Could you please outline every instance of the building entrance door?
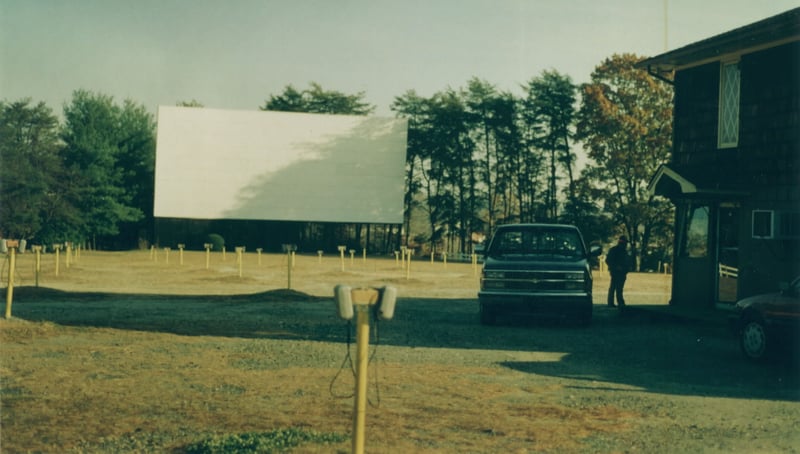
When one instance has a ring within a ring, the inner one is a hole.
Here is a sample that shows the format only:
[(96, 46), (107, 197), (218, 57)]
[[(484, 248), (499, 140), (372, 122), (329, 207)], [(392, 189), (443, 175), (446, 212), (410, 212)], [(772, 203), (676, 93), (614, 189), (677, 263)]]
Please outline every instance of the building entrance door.
[(739, 265), (738, 261), (739, 243), (739, 221), (740, 209), (732, 204), (721, 204), (719, 210), (717, 236), (717, 302), (724, 304), (732, 304), (737, 300), (738, 284), (738, 271)]
[(671, 304), (679, 305), (700, 309), (714, 307), (716, 300), (717, 283), (715, 266), (716, 264), (715, 249), (712, 242), (715, 224), (712, 215), (712, 205), (706, 202), (694, 201), (682, 205), (678, 207), (677, 251), (674, 268), (672, 297)]

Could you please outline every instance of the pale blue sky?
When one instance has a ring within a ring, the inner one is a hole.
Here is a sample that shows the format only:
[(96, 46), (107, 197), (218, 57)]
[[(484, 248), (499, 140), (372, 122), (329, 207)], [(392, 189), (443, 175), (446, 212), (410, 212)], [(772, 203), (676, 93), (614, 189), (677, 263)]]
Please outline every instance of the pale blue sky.
[[(627, 52), (649, 57), (665, 51), (665, 0), (392, 0), (227, 0), (0, 0), (0, 99), (11, 101), (26, 97), (45, 102), (59, 114), (74, 90), (81, 88), (113, 96), (119, 102), (128, 97), (155, 113), (158, 105), (173, 105), (178, 101), (195, 99), (212, 108), (255, 110), (272, 94), (279, 94), (288, 83), (303, 89), (313, 80), (327, 89), (352, 93), (364, 91), (366, 100), (377, 106), (377, 115), (390, 115), (389, 105), (395, 97), (412, 88), (425, 97), (449, 87), (461, 88), (473, 75), (521, 96), (520, 85), (549, 68), (570, 75), (575, 83), (587, 82), (592, 69), (611, 54)], [(796, 0), (667, 0), (667, 48), (673, 49), (799, 6)]]

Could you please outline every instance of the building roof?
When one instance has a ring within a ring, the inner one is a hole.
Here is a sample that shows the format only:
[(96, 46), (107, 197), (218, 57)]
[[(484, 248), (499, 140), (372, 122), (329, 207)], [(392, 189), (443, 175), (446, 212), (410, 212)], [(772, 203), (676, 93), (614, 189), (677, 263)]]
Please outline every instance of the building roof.
[(728, 55), (737, 54), (743, 54), (800, 40), (800, 7), (768, 18), (685, 46), (644, 60), (638, 63), (637, 67), (648, 69), (651, 73), (662, 74), (718, 60)]

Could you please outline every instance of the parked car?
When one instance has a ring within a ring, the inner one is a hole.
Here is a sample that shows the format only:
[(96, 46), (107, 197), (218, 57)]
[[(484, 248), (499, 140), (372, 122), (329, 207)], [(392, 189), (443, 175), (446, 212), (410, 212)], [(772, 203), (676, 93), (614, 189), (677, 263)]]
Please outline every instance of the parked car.
[(732, 319), (734, 329), (743, 354), (749, 359), (759, 361), (772, 357), (782, 352), (797, 352), (800, 344), (800, 275), (780, 292), (757, 295), (740, 300), (735, 307), (736, 314)]
[(494, 324), (498, 315), (520, 315), (553, 318), (564, 318), (573, 319), (585, 324), (590, 323), (592, 316), (592, 274), (589, 259), (601, 255), (600, 246), (595, 246), (587, 251), (583, 238), (578, 228), (571, 225), (549, 224), (511, 224), (498, 227), (485, 251), (484, 263), (478, 296), (481, 324)]

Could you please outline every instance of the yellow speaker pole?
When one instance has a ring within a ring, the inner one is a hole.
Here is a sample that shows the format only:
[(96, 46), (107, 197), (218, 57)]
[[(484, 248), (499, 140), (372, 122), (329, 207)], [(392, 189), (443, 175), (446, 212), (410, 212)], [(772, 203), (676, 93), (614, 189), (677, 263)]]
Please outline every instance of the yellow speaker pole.
[(244, 247), (236, 247), (235, 250), (237, 257), (238, 269), (240, 278), (242, 277), (243, 259), (243, 255)]
[(290, 250), (287, 253), (287, 289), (291, 289), (292, 287), (292, 254)]
[(406, 271), (406, 280), (410, 279), (410, 271), (412, 250), (407, 248), (406, 252), (407, 252)]
[(369, 326), (370, 306), (377, 303), (379, 295), (377, 289), (363, 288), (351, 290), (353, 306), (357, 314), (357, 338), (356, 387), (354, 407), (352, 450), (353, 454), (363, 454), (365, 445), (365, 429), (368, 375), (368, 363), (369, 357), (368, 353), (370, 324)]
[(16, 252), (18, 245), (18, 240), (7, 240), (7, 245), (9, 256), (9, 268), (8, 283), (6, 299), (5, 318), (10, 320), (11, 316), (11, 311), (13, 299), (14, 279), (15, 270)]
[(41, 268), (41, 257), (42, 245), (34, 245), (32, 248), (36, 255), (35, 260), (35, 269), (34, 267), (35, 275), (35, 286), (39, 288), (39, 279)]
[(66, 244), (65, 261), (66, 268), (70, 268), (71, 258), (71, 249), (72, 245), (69, 242)]
[(183, 265), (184, 263), (183, 257), (183, 253), (185, 246), (185, 244), (178, 244), (179, 254), (179, 261), (180, 265)]
[(323, 250), (317, 250), (318, 260), (318, 264), (321, 264), (322, 262)]
[(346, 246), (338, 246), (338, 249), (340, 253), (341, 269), (342, 272), (345, 271), (345, 264), (344, 257), (344, 253), (346, 249)]
[(168, 264), (169, 264), (169, 257), (171, 249), (172, 248), (166, 247), (164, 248), (165, 252), (165, 263)]
[(262, 265), (261, 254), (263, 250), (262, 248), (258, 248), (256, 249), (257, 253), (258, 261), (258, 265), (260, 266)]
[(60, 244), (58, 245), (54, 245), (54, 248), (56, 252), (55, 256), (56, 260), (55, 267), (55, 276), (59, 276), (60, 256), (60, 252), (61, 246)]
[(288, 276), (287, 288), (290, 289), (292, 288), (292, 281), (291, 283), (292, 275), (292, 270), (294, 263), (294, 252), (297, 247), (293, 244), (283, 244), (282, 247), (283, 251), (286, 252), (287, 262), (287, 278)]
[(206, 243), (205, 242), (204, 247), (206, 251), (206, 269), (209, 269), (210, 259), (210, 250), (212, 246), (212, 244), (210, 243)]

